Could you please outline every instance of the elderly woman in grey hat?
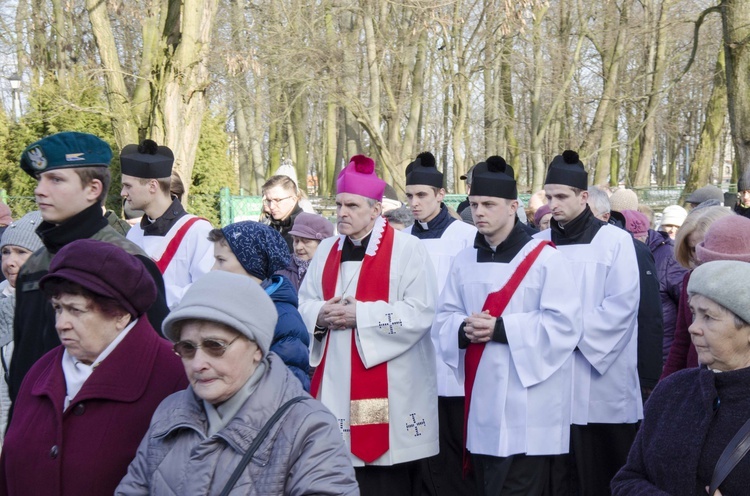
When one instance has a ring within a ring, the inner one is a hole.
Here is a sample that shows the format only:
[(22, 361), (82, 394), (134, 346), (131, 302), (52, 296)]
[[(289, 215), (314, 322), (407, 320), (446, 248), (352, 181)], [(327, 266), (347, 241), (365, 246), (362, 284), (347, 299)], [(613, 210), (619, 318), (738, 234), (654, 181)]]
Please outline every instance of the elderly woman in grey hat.
[[(0, 283), (0, 360), (4, 377), (8, 374), (13, 348), (13, 322), (15, 310), (15, 285), (19, 271), (29, 257), (43, 245), (35, 230), (41, 222), (41, 215), (39, 211), (34, 211), (27, 214), (17, 221), (11, 223), (5, 230), (0, 240), (0, 252), (2, 256), (2, 272), (5, 280)], [(0, 446), (1, 446), (11, 404), (7, 383), (4, 379), (0, 379)]]
[[(645, 416), (625, 465), (612, 481), (613, 495), (648, 494), (696, 495), (715, 494), (735, 495), (746, 494), (750, 485), (750, 458), (740, 449), (750, 438), (750, 361), (750, 296), (750, 264), (746, 262), (721, 260), (704, 263), (693, 271), (688, 284), (689, 304), (694, 318), (689, 330), (701, 367), (681, 371), (660, 382), (645, 406)], [(733, 457), (737, 463), (735, 467), (729, 462)]]
[(292, 237), (293, 243), (292, 259), (289, 268), (289, 272), (285, 273), (294, 287), (298, 291), (312, 259), (316, 251), (318, 246), (322, 240), (333, 236), (334, 228), (333, 224), (321, 215), (307, 213), (303, 212), (296, 217), (292, 228), (289, 233)]
[(277, 318), (273, 303), (261, 286), (246, 276), (213, 270), (190, 287), (179, 304), (164, 321), (163, 332), (174, 344), (174, 350), (182, 359), (191, 387), (166, 399), (155, 412), (151, 425), (127, 474), (116, 491), (118, 495), (228, 494), (299, 495), (359, 495), (358, 486), (335, 418), (325, 407), (305, 393), (300, 383), (277, 355), (269, 351)]

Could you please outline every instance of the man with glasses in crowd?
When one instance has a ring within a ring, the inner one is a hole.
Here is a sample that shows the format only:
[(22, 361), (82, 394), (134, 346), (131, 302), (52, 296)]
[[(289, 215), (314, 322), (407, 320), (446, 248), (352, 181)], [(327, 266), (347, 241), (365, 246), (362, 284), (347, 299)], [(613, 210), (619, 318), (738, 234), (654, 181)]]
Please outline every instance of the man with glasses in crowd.
[(282, 235), (288, 246), (290, 253), (293, 252), (293, 240), (290, 232), (297, 216), (303, 210), (300, 204), (301, 193), (293, 179), (287, 175), (274, 175), (262, 186), (263, 204), (263, 214), (259, 222), (270, 226)]
[(737, 201), (734, 207), (734, 211), (739, 215), (750, 218), (750, 174), (746, 173), (738, 181), (738, 186)]

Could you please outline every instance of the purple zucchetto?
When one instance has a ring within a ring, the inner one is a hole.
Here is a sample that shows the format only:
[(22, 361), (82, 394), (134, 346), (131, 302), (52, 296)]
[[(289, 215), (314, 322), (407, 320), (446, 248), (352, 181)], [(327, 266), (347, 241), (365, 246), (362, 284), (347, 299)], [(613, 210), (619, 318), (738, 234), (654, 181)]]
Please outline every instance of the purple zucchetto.
[(43, 290), (46, 283), (56, 279), (65, 280), (74, 283), (95, 294), (116, 300), (130, 315), (137, 317), (144, 314), (156, 300), (157, 294), (156, 284), (143, 263), (137, 258), (114, 244), (91, 239), (84, 239), (71, 242), (62, 248), (52, 259), (48, 273), (40, 281), (40, 286)]
[(282, 236), (271, 227), (254, 221), (242, 221), (225, 226), (222, 230), (228, 245), (244, 269), (250, 274), (262, 280), (269, 278), (276, 272), (285, 268), (289, 265), (291, 258), (288, 245)]

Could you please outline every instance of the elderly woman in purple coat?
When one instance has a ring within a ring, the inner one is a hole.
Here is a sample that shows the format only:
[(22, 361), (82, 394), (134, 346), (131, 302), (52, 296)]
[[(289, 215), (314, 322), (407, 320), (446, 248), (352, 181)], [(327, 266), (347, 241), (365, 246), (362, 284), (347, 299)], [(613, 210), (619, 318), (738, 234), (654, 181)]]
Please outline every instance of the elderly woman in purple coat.
[[(733, 496), (747, 494), (750, 486), (750, 457), (736, 449), (742, 446), (741, 438), (750, 424), (750, 309), (747, 303), (750, 299), (750, 264), (746, 262), (721, 260), (704, 263), (693, 271), (687, 288), (693, 321), (688, 330), (698, 356), (700, 367), (678, 371), (659, 383), (645, 406), (644, 419), (630, 451), (627, 462), (612, 481), (613, 496), (658, 495), (700, 496)], [(736, 467), (730, 464), (732, 458), (737, 460)]]
[(188, 382), (179, 359), (173, 354), (170, 344), (158, 335), (143, 315), (156, 299), (156, 285), (140, 261), (116, 245), (87, 239), (72, 242), (60, 250), (51, 262), (49, 272), (40, 281), (41, 288), (51, 300), (56, 319), (56, 329), (62, 345), (43, 356), (31, 369), (24, 380), (17, 398), (0, 460), (0, 495), (111, 495), (126, 472), (156, 408), (165, 397), (186, 387)]

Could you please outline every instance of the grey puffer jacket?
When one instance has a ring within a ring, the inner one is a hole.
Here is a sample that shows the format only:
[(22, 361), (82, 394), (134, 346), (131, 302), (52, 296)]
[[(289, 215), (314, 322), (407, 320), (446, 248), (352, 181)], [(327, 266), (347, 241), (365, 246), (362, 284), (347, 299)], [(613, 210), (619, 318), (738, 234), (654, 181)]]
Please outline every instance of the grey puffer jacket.
[[(218, 495), (261, 428), (282, 404), (297, 396), (306, 395), (300, 383), (276, 354), (270, 353), (268, 357), (269, 365), (257, 388), (232, 420), (214, 436), (207, 438), (207, 418), (201, 401), (190, 388), (167, 397), (155, 412), (149, 430), (141, 443), (137, 454), (116, 491), (116, 495)], [(319, 401), (310, 398), (294, 404), (272, 428), (234, 487), (231, 495), (359, 495), (358, 485), (336, 419)]]

